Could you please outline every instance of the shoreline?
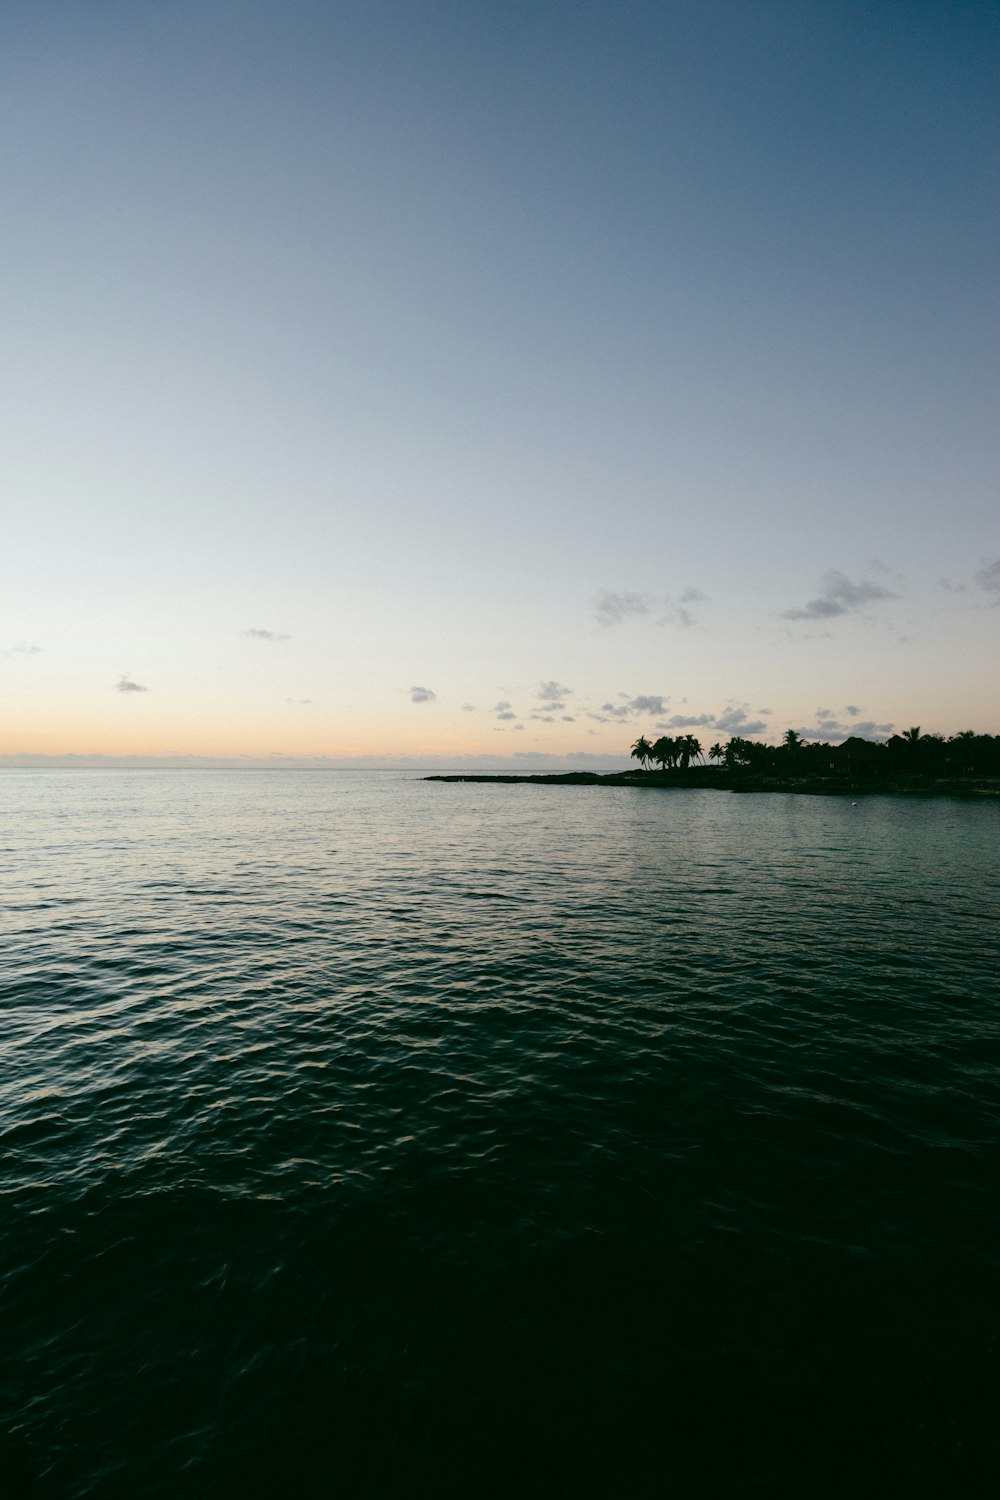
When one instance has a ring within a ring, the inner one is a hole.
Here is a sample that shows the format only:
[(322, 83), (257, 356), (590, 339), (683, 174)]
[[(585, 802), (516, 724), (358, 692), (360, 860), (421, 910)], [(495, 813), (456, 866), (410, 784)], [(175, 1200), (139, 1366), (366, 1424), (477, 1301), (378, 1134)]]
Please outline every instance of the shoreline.
[(536, 773), (453, 773), (429, 775), (421, 779), (434, 782), (574, 786), (605, 786), (652, 789), (725, 791), (735, 793), (779, 793), (816, 796), (856, 796), (861, 795), (982, 798), (1000, 796), (1000, 779), (987, 777), (937, 777), (917, 774), (864, 776), (834, 774), (823, 776), (779, 776), (711, 767), (693, 767), (686, 770), (653, 771)]

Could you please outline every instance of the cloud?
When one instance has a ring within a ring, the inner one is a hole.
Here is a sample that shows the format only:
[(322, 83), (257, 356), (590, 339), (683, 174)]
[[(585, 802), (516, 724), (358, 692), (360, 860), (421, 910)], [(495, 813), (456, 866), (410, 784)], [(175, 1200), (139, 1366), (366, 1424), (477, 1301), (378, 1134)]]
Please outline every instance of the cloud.
[(305, 705), (310, 704), (314, 701), (309, 698), (299, 698), (289, 697), (285, 700), (287, 704), (298, 705)]
[(605, 724), (609, 719), (626, 720), (640, 714), (655, 717), (662, 717), (666, 711), (666, 700), (660, 695), (645, 694), (631, 697), (623, 692), (618, 695), (623, 701), (620, 705), (609, 702), (602, 704), (600, 714), (589, 713), (588, 717)]
[(460, 706), (462, 712), (476, 712), (476, 706), (469, 703), (464, 703)]
[(659, 695), (639, 695), (630, 700), (630, 708), (633, 713), (660, 716), (665, 713), (664, 698)]
[(415, 704), (434, 702), (437, 696), (434, 691), (422, 686), (415, 685), (410, 688), (410, 701)]
[(687, 587), (676, 602), (669, 595), (664, 598), (662, 606), (663, 612), (656, 622), (660, 626), (672, 624), (688, 629), (697, 624), (697, 617), (688, 606), (705, 602), (707, 596), (695, 587)]
[(851, 733), (864, 738), (869, 738), (876, 736), (888, 735), (894, 730), (895, 726), (893, 722), (878, 723), (870, 720), (858, 722), (851, 726)]
[(676, 714), (666, 721), (665, 728), (673, 729), (678, 728), (708, 727), (714, 725), (715, 721), (710, 715), (704, 714), (693, 716)]
[(893, 723), (880, 723), (870, 720), (866, 720), (847, 723), (836, 718), (829, 710), (823, 711), (817, 710), (817, 722), (810, 726), (798, 726), (797, 731), (805, 740), (823, 742), (839, 742), (851, 736), (869, 739), (886, 736), (894, 730)]
[(603, 589), (594, 605), (597, 621), (604, 626), (620, 625), (626, 618), (648, 615), (651, 603), (650, 596), (644, 593), (626, 592), (613, 592)]
[(149, 689), (123, 674), (116, 685), (116, 690), (120, 693), (144, 693), (149, 691)]
[(714, 720), (714, 728), (719, 732), (743, 737), (761, 733), (767, 730), (766, 721), (759, 719), (749, 719), (747, 705), (730, 705)]
[(982, 565), (974, 575), (974, 581), (979, 588), (998, 597), (996, 602), (1000, 603), (1000, 557)]
[(868, 604), (894, 599), (898, 596), (884, 586), (869, 579), (861, 579), (856, 584), (840, 571), (832, 570), (824, 575), (821, 593), (801, 607), (783, 611), (783, 618), (794, 620), (812, 620), (838, 617), (857, 610)]
[(554, 710), (562, 709), (565, 705), (564, 700), (573, 693), (573, 689), (562, 685), (554, 680), (540, 682), (537, 696), (541, 701)]
[(623, 701), (620, 705), (609, 702), (602, 704), (600, 712), (587, 712), (587, 718), (601, 724), (631, 720), (637, 717), (654, 720), (656, 729), (661, 732), (696, 729), (727, 735), (752, 736), (766, 732), (769, 725), (764, 717), (752, 717), (749, 704), (728, 704), (719, 715), (708, 713), (675, 713), (667, 718), (669, 699), (661, 695), (647, 694), (630, 697), (623, 693), (618, 695)]
[(11, 647), (0, 650), (0, 655), (6, 658), (15, 655), (29, 655), (40, 654), (41, 648), (36, 645), (23, 642), (19, 642)]
[[(1000, 557), (992, 559), (986, 559), (972, 576), (971, 584), (982, 591), (995, 596), (994, 603), (1000, 606)], [(963, 594), (970, 590), (967, 583), (941, 576), (938, 580), (938, 585), (950, 593)]]
[(282, 632), (277, 632), (266, 629), (250, 627), (242, 632), (242, 636), (248, 639), (269, 642), (276, 642), (290, 639), (289, 634)]
[(502, 700), (494, 705), (493, 712), (498, 720), (511, 721), (517, 718), (516, 713), (512, 711), (512, 706), (510, 701)]
[(697, 618), (690, 606), (706, 602), (707, 596), (700, 590), (689, 585), (676, 599), (669, 595), (654, 596), (648, 593), (602, 591), (595, 604), (596, 618), (601, 625), (610, 626), (621, 624), (626, 618), (648, 616), (653, 609), (657, 611), (656, 626), (672, 625), (689, 628), (697, 623)]
[(663, 611), (657, 618), (655, 624), (659, 627), (674, 625), (684, 628), (689, 628), (696, 624), (696, 617), (689, 609), (666, 598), (663, 602)]

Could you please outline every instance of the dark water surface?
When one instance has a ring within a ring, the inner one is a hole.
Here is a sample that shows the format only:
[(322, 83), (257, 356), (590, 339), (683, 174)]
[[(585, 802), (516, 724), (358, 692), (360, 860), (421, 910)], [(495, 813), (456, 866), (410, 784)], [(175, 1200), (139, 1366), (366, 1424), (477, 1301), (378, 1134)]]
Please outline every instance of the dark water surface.
[(992, 1494), (996, 1485), (1000, 1306), (1000, 807), (963, 802), (823, 799), (606, 788), (428, 784), (399, 774), (20, 772), (0, 776), (4, 935), (0, 980), (0, 1493), (63, 1496)]

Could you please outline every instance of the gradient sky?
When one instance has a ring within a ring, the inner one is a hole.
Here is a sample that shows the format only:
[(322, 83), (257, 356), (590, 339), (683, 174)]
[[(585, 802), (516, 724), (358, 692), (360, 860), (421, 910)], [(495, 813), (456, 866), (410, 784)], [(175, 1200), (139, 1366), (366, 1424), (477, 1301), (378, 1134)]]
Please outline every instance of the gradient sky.
[(839, 738), (906, 727), (1000, 733), (997, 276), (1000, 7), (994, 3), (670, 0), (439, 0), (147, 0), (4, 5), (1, 487), (6, 519), (0, 565), (0, 751), (7, 756), (407, 757), (416, 762), (621, 756), (638, 734), (692, 727), (705, 744), (734, 733)]

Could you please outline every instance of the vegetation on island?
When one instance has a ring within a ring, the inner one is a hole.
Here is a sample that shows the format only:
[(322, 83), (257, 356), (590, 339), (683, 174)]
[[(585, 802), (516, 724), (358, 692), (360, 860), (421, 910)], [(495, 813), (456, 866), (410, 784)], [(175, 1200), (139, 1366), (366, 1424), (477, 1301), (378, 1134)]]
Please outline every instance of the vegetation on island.
[(733, 792), (788, 792), (824, 795), (867, 793), (890, 795), (1000, 796), (1000, 737), (966, 730), (948, 737), (923, 731), (917, 725), (880, 742), (852, 736), (839, 744), (806, 741), (796, 730), (788, 729), (779, 744), (772, 745), (737, 736), (712, 744), (706, 752), (695, 735), (639, 737), (630, 748), (641, 769), (604, 773), (580, 770), (552, 773), (454, 773), (427, 777), (431, 781), (633, 786), (723, 790)]
[[(1000, 776), (1000, 737), (965, 729), (949, 737), (932, 733), (925, 734), (916, 725), (881, 742), (853, 736), (839, 744), (806, 741), (795, 729), (788, 729), (779, 744), (773, 745), (737, 736), (711, 745), (706, 754), (709, 761), (731, 773), (748, 773), (771, 778), (825, 778), (842, 775), (858, 778), (991, 778)], [(661, 736), (653, 741), (641, 735), (630, 749), (644, 771), (657, 766), (661, 772), (686, 770), (707, 759), (700, 741), (689, 733), (677, 737)]]

